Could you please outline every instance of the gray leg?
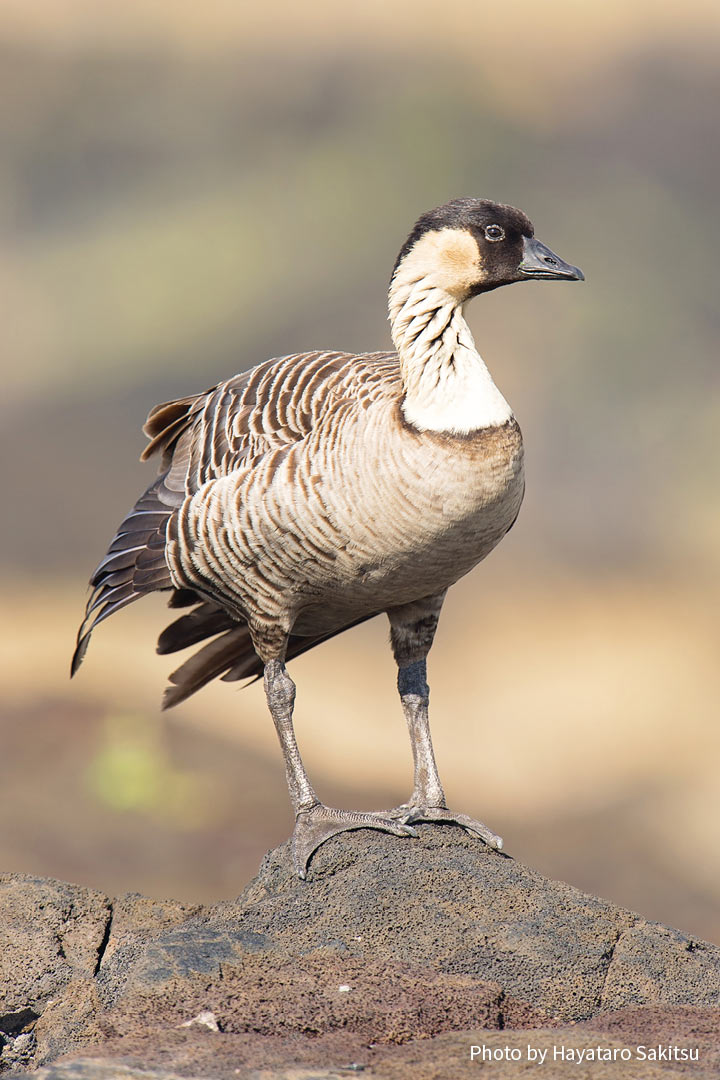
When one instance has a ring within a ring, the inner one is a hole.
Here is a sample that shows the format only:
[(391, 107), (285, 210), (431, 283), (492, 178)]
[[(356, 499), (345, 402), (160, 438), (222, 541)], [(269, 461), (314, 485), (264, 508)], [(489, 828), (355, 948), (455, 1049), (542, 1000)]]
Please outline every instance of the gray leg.
[(295, 814), (318, 805), (319, 801), (304, 768), (297, 744), (292, 720), (296, 691), (295, 685), (288, 674), (283, 662), (279, 660), (271, 660), (264, 666), (264, 685), (267, 701), (278, 735), (283, 753), (289, 792)]
[(267, 701), (280, 741), (285, 763), (288, 786), (296, 820), (291, 846), (294, 867), (301, 880), (306, 877), (308, 861), (316, 849), (329, 838), (342, 832), (362, 828), (373, 828), (400, 836), (415, 836), (415, 831), (410, 824), (380, 815), (359, 813), (329, 808), (320, 802), (310, 782), (302, 762), (295, 737), (292, 718), (295, 698), (295, 686), (282, 661), (276, 659), (265, 662), (264, 682)]
[(451, 812), (446, 805), (444, 792), (440, 781), (431, 740), (428, 711), (429, 705), (429, 690), (426, 674), (426, 657), (432, 644), (444, 594), (390, 611), (391, 641), (398, 668), (398, 689), (410, 736), (414, 763), (414, 789), (409, 802), (393, 812), (402, 822), (414, 824), (422, 822), (453, 823), (460, 825), (468, 832), (479, 837), (492, 848), (502, 849), (502, 839), (491, 831), (488, 827), (464, 814)]
[(437, 769), (429, 728), (429, 689), (426, 679), (426, 661), (422, 659), (398, 670), (398, 688), (410, 736), (414, 766), (414, 788), (409, 805), (445, 806), (445, 797)]

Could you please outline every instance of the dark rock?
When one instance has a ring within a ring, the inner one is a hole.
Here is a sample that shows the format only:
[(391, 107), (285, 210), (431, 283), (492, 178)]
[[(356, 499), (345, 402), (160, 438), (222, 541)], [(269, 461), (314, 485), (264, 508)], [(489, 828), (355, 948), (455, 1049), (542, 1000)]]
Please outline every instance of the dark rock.
[(152, 1071), (126, 1066), (116, 1062), (106, 1062), (90, 1060), (78, 1060), (70, 1062), (61, 1062), (42, 1069), (35, 1074), (39, 1080), (181, 1080), (177, 1075), (169, 1072)]
[(458, 829), (424, 826), (419, 840), (401, 845), (383, 833), (352, 833), (327, 843), (314, 855), (311, 878), (303, 884), (292, 875), (285, 847), (268, 854), (258, 876), (237, 901), (223, 903), (208, 911), (204, 925), (247, 927), (271, 937), (275, 949), (295, 955), (327, 945), (332, 939), (354, 956), (383, 956), (499, 983), (505, 991), (562, 1020), (579, 1020), (632, 1003), (720, 1005), (720, 948), (694, 942), (673, 930), (649, 923), (633, 913), (560, 882), (554, 882), (475, 841)]
[(664, 1004), (693, 1005), (720, 1005), (720, 988), (718, 984), (718, 958), (720, 951), (717, 947), (694, 939), (664, 926), (639, 920), (617, 940), (603, 993), (602, 1008), (606, 1010), (652, 1001)]
[(0, 875), (0, 1014), (29, 1008), (39, 1010), (78, 974), (93, 972), (97, 966), (111, 913), (110, 901), (104, 896), (92, 890), (59, 882), (22, 875)]
[(10, 1012), (0, 1015), (0, 1034), (9, 1035), (15, 1037), (25, 1031), (37, 1021), (39, 1014), (29, 1007), (12, 1012)]
[[(90, 890), (22, 877), (1, 879), (0, 932), (11, 951), (4, 956), (3, 1015), (9, 1017), (0, 1064), (13, 1069), (47, 1064), (41, 1075), (48, 1080), (186, 1076), (289, 1078), (364, 1076), (443, 1078), (477, 1074), (468, 1049), (479, 1041), (491, 1048), (607, 1045), (636, 1047), (641, 1040), (693, 1039), (703, 1047), (704, 1064), (720, 1065), (720, 949), (645, 920), (627, 910), (545, 878), (450, 827), (421, 827), (418, 840), (406, 841), (370, 830), (345, 834), (325, 844), (313, 858), (308, 880), (300, 883), (291, 870), (286, 846), (268, 854), (257, 877), (237, 900), (204, 909), (131, 896), (111, 902)], [(593, 1066), (592, 1076), (668, 1076), (667, 1066), (634, 1060)], [(492, 1061), (495, 1080), (520, 1075), (528, 1062)], [(574, 1062), (557, 1061), (552, 1072), (585, 1075)], [(694, 1077), (707, 1075), (693, 1063)]]

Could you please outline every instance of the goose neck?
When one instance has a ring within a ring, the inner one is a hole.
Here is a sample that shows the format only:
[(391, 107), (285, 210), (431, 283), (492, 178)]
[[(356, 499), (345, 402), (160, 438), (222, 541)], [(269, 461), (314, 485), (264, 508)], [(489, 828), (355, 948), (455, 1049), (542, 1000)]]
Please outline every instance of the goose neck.
[(463, 313), (463, 298), (455, 296), (426, 277), (411, 281), (401, 278), (392, 282), (389, 297), (389, 310), (393, 340), (399, 356), (403, 389), (402, 411), (406, 421), (418, 429), (461, 434), (506, 423), (512, 416), (512, 411), (496, 386), (478, 351)]

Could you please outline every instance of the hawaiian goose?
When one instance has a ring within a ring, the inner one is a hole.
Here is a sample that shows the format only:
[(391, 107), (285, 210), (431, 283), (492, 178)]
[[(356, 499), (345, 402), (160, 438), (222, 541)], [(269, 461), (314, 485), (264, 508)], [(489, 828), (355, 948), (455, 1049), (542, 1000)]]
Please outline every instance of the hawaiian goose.
[[(517, 517), (524, 490), (522, 441), (518, 424), (477, 351), (462, 312), (467, 299), (503, 285), (531, 279), (582, 280), (582, 271), (560, 259), (534, 237), (533, 225), (520, 210), (483, 200), (459, 198), (420, 217), (399, 254), (389, 288), (389, 313), (396, 353), (313, 352), (272, 359), (201, 394), (153, 408), (144, 429), (150, 440), (142, 459), (161, 453), (160, 475), (130, 511), (91, 580), (93, 590), (72, 663), (73, 674), (80, 665), (95, 625), (151, 590), (172, 590), (171, 608), (191, 608), (160, 634), (158, 652), (169, 653), (212, 639), (172, 674), (163, 707), (175, 705), (216, 677), (231, 681), (263, 676), (268, 705), (280, 739), (295, 816), (292, 850), (296, 872), (304, 878), (310, 856), (327, 838), (350, 829), (373, 828), (399, 835), (415, 835), (413, 823), (451, 821), (498, 849), (503, 841), (484, 825), (446, 807), (429, 732), (426, 663), (446, 590), (495, 548)], [(293, 729), (295, 686), (286, 669), (286, 661), (382, 611), (388, 614), (402, 706), (409, 729), (414, 760), (414, 789), (407, 803), (389, 812), (357, 813), (328, 808), (318, 798), (303, 767)]]

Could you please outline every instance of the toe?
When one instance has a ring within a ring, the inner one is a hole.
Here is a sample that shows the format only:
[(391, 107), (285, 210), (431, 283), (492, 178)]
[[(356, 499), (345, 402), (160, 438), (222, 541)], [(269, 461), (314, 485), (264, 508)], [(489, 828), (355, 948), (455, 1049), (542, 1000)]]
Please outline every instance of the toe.
[(423, 823), (456, 824), (462, 827), (466, 832), (479, 838), (490, 847), (496, 850), (502, 850), (504, 840), (485, 825), (461, 813), (455, 813), (444, 807), (415, 806), (401, 819), (407, 823), (414, 824)]
[(401, 837), (416, 837), (417, 833), (411, 824), (376, 814), (337, 810), (318, 804), (309, 810), (300, 812), (297, 817), (291, 845), (294, 868), (299, 877), (304, 880), (307, 873), (307, 866), (312, 855), (328, 839), (343, 832), (364, 828), (370, 828), (386, 832)]

